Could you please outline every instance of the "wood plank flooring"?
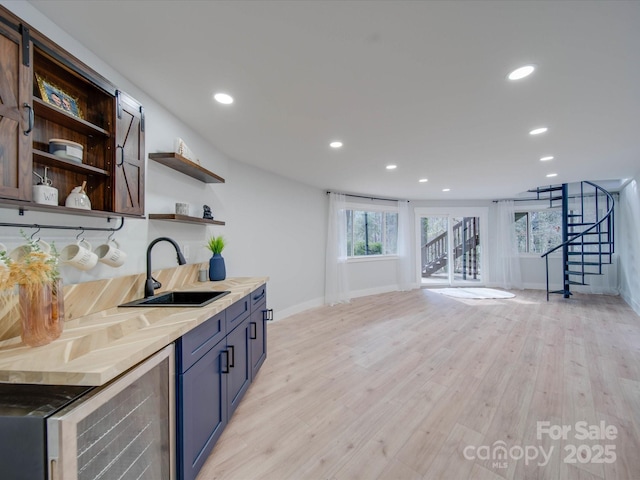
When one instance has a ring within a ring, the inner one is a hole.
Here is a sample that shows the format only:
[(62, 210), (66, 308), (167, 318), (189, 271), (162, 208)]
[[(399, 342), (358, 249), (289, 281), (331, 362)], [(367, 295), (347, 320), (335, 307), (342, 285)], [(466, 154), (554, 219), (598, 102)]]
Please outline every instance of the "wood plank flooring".
[[(640, 479), (640, 318), (618, 297), (578, 294), (568, 300), (555, 296), (547, 303), (543, 291), (518, 291), (512, 300), (465, 300), (449, 298), (426, 290), (397, 292), (356, 299), (351, 304), (314, 309), (268, 325), (268, 358), (200, 473), (197, 480), (308, 479), (491, 479)], [(616, 439), (580, 439), (580, 421), (588, 427), (602, 423), (617, 429)], [(570, 429), (563, 439), (538, 431), (538, 421)]]

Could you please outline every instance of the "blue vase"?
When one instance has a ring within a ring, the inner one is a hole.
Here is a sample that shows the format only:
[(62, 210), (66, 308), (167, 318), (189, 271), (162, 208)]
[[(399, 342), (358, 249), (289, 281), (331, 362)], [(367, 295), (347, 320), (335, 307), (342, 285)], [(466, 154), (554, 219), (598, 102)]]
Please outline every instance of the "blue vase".
[(209, 265), (209, 279), (212, 281), (220, 281), (226, 279), (226, 271), (224, 259), (220, 254), (215, 254), (210, 258)]

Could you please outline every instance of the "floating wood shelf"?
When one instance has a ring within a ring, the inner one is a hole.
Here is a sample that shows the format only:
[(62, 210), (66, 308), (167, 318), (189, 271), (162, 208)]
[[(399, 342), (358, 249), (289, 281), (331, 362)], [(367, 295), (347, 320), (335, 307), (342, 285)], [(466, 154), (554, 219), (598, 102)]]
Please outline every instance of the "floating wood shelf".
[(225, 225), (225, 222), (221, 221), (188, 216), (175, 214), (149, 214), (149, 220), (161, 220), (177, 222), (182, 223), (201, 224), (220, 225)]
[(148, 158), (205, 183), (225, 183), (225, 179), (219, 176), (186, 158), (174, 152), (170, 152), (166, 153), (150, 153)]

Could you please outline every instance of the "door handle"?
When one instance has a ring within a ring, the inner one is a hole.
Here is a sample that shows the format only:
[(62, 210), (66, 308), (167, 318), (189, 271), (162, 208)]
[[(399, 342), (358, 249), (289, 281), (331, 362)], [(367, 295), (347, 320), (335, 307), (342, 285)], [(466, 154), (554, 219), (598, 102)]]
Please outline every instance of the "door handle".
[(230, 373), (229, 364), (229, 352), (226, 350), (225, 350), (220, 353), (225, 354), (226, 358), (225, 359), (225, 366), (221, 369), (221, 373), (226, 374)]
[(233, 368), (234, 366), (235, 357), (234, 350), (234, 346), (231, 345), (227, 347), (229, 348), (231, 352), (231, 357), (229, 365), (229, 367)]
[(24, 135), (29, 135), (33, 129), (34, 125), (34, 111), (32, 106), (27, 103), (23, 103), (23, 107), (28, 109), (29, 113), (29, 118), (28, 129), (24, 131), (23, 130)]

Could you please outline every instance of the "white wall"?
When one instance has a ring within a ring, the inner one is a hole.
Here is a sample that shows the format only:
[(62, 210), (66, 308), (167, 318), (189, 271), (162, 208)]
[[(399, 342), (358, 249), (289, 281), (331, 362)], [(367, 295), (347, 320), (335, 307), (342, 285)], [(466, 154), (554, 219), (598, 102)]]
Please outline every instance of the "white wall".
[(620, 294), (635, 311), (640, 315), (640, 184), (640, 172), (632, 181), (627, 184), (620, 194), (617, 213), (620, 227), (617, 232), (616, 243), (620, 258), (619, 276), (620, 280)]
[[(201, 216), (203, 203), (211, 207), (215, 218), (226, 222), (226, 226), (205, 226), (126, 218), (124, 229), (115, 235), (129, 255), (127, 263), (117, 270), (101, 264), (87, 273), (63, 266), (62, 273), (65, 282), (74, 283), (141, 272), (146, 269), (145, 255), (148, 242), (159, 236), (168, 236), (176, 240), (185, 250), (188, 263), (204, 262), (211, 256), (203, 246), (208, 236), (222, 234), (228, 239), (228, 248), (222, 253), (226, 260), (228, 276), (269, 276), (269, 306), (277, 312), (293, 312), (318, 303), (324, 294), (324, 256), (326, 236), (326, 201), (324, 192), (266, 172), (228, 158), (206, 139), (197, 134), (153, 99), (127, 80), (126, 73), (116, 71), (72, 38), (73, 33), (61, 30), (27, 2), (1, 0), (4, 6), (143, 104), (146, 117), (146, 153), (173, 151), (176, 137), (182, 138), (204, 166), (226, 179), (226, 184), (204, 184), (155, 162), (147, 161), (146, 194), (146, 213), (172, 213), (176, 202), (190, 202), (193, 216)], [(101, 226), (114, 226), (103, 219), (68, 215), (52, 215), (29, 211), (22, 217), (13, 209), (0, 209), (0, 217), (6, 222)], [(153, 248), (153, 269), (170, 267), (176, 264), (175, 253), (169, 244), (162, 242)], [(39, 235), (61, 247), (75, 240), (76, 232), (44, 229)], [(21, 241), (18, 228), (2, 228), (1, 241), (12, 249)], [(86, 233), (86, 238), (95, 246), (106, 240), (107, 233)]]

